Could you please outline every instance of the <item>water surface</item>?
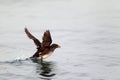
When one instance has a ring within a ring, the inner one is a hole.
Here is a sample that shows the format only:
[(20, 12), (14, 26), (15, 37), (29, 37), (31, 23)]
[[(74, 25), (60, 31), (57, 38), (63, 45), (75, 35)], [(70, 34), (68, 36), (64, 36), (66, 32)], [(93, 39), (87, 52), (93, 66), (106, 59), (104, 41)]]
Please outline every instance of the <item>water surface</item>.
[[(120, 18), (120, 8), (118, 0), (112, 0), (108, 1), (102, 0), (49, 0), (22, 0), (20, 1), (16, 0), (12, 0), (6, 1), (0, 0), (0, 57), (0, 79), (3, 80), (69, 80), (119, 80), (120, 68), (120, 22), (119, 24)], [(29, 40), (24, 32), (25, 25), (41, 42), (42, 34), (46, 29), (50, 29), (53, 40), (53, 43), (58, 43), (63, 47), (60, 49), (56, 49), (52, 56), (46, 59), (42, 62), (39, 60), (33, 60), (27, 59), (35, 53), (36, 48), (32, 40)]]

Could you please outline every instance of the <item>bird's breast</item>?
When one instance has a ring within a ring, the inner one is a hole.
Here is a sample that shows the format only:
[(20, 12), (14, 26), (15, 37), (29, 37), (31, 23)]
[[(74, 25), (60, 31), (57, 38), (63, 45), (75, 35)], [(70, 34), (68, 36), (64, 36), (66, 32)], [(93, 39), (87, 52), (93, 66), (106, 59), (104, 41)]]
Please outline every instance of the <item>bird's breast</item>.
[(44, 54), (40, 52), (39, 55), (39, 59), (41, 59), (41, 57), (44, 59), (50, 56), (52, 56), (50, 55), (54, 52), (50, 52), (46, 54)]

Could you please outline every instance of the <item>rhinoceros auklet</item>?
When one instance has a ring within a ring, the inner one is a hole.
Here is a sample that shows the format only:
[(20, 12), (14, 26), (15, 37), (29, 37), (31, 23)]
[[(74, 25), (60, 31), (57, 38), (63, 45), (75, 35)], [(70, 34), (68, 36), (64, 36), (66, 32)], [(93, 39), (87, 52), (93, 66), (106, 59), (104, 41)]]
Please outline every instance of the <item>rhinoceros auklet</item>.
[(51, 35), (49, 30), (47, 30), (45, 31), (43, 36), (42, 39), (42, 43), (35, 37), (29, 32), (27, 28), (25, 28), (25, 32), (30, 39), (32, 39), (37, 47), (37, 51), (36, 52), (31, 58), (38, 58), (42, 59), (46, 58), (51, 55), (53, 51), (57, 48), (59, 48), (61, 47), (57, 44), (52, 44), (51, 45), (52, 41)]

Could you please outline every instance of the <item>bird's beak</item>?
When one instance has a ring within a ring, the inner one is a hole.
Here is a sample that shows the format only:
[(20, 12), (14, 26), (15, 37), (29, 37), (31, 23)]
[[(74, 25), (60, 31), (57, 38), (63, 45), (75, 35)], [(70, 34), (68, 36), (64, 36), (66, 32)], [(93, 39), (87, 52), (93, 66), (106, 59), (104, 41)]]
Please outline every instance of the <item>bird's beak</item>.
[(57, 48), (61, 48), (61, 46), (59, 44)]

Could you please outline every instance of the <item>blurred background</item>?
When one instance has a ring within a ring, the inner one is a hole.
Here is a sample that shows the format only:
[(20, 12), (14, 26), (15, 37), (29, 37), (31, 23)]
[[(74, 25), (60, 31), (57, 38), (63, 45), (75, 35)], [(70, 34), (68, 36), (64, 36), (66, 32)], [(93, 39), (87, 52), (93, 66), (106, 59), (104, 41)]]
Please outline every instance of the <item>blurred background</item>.
[[(41, 79), (46, 80), (68, 80), (66, 79), (75, 80), (119, 80), (120, 69), (120, 21), (120, 9), (119, 0), (0, 0), (0, 66), (1, 64), (0, 71), (0, 76), (1, 80), (8, 80), (6, 79), (13, 80), (32, 80), (36, 79), (37, 80)], [(31, 56), (35, 53), (36, 49), (33, 42), (29, 39), (24, 32), (24, 27), (27, 27), (33, 35), (34, 35), (41, 41), (43, 34), (45, 30), (49, 29), (51, 32), (53, 43), (57, 43), (61, 45), (62, 49), (56, 49), (53, 55), (46, 59), (44, 64), (36, 64), (30, 61), (26, 61), (25, 58), (27, 58)], [(48, 73), (46, 75), (46, 68)], [(20, 61), (24, 59), (25, 61)]]

